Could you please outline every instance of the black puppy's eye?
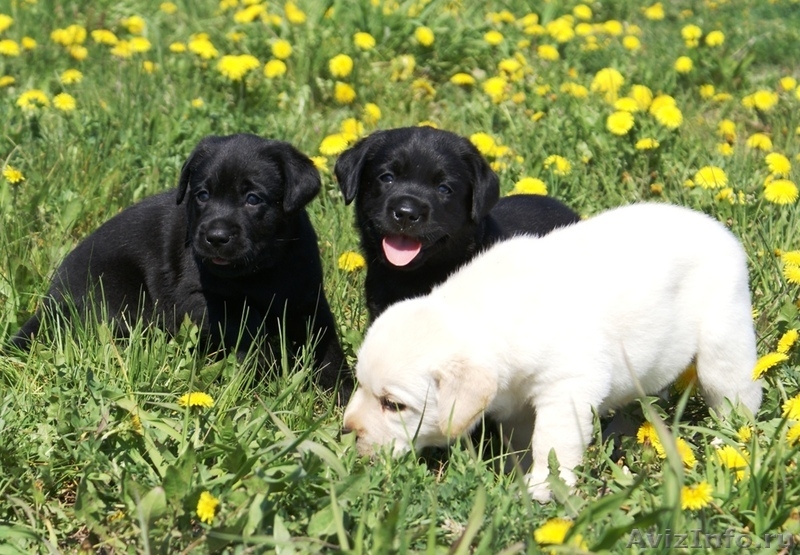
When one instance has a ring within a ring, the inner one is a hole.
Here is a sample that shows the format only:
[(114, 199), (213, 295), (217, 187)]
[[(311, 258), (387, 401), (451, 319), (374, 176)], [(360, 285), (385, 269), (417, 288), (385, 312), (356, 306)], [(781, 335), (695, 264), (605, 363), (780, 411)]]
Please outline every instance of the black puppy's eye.
[(393, 412), (398, 412), (403, 411), (408, 407), (401, 403), (394, 401), (387, 397), (382, 397), (380, 400), (381, 406), (383, 410), (387, 410)]
[(245, 200), (246, 204), (251, 205), (257, 205), (263, 202), (261, 198), (256, 195), (251, 193), (252, 194), (248, 194)]
[(388, 172), (381, 175), (380, 175), (378, 179), (383, 183), (388, 184), (392, 183), (394, 180), (394, 175)]
[(210, 198), (210, 194), (208, 191), (204, 190), (200, 190), (195, 193), (195, 198), (200, 202), (207, 202)]
[(450, 187), (444, 184), (442, 184), (438, 186), (437, 191), (442, 194), (447, 195), (451, 194), (453, 191)]

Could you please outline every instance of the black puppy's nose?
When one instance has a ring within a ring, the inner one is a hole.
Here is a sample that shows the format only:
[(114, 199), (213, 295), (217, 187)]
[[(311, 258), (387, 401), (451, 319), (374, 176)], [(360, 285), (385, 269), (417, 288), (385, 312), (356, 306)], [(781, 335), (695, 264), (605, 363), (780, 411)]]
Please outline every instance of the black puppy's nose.
[(418, 203), (414, 202), (410, 199), (403, 199), (389, 206), (390, 216), (402, 226), (412, 225), (423, 219), (427, 214), (427, 210)]
[(208, 243), (214, 246), (221, 246), (227, 244), (231, 239), (233, 234), (230, 230), (220, 227), (216, 227), (206, 231), (205, 238)]

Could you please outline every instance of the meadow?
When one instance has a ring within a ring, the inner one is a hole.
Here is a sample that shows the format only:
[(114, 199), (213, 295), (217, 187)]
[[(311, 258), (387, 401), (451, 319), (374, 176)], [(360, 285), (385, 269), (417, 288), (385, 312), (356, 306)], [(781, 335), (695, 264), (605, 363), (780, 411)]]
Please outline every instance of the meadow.
[[(342, 408), (312, 384), (310, 366), (281, 356), (268, 377), (257, 376), (252, 360), (205, 357), (197, 351), (197, 329), (187, 324), (176, 337), (141, 328), (122, 341), (97, 321), (62, 330), (27, 353), (7, 352), (0, 356), (0, 553), (358, 553), (719, 552), (789, 553), (800, 540), (800, 383), (797, 339), (800, 322), (800, 236), (797, 179), (800, 175), (800, 3), (796, 0), (557, 1), (382, 0), (275, 1), (3, 0), (0, 6), (0, 336), (4, 342), (35, 309), (57, 264), (79, 240), (125, 206), (176, 185), (181, 165), (203, 135), (245, 132), (288, 141), (315, 159), (324, 189), (308, 208), (319, 237), (327, 291), (349, 360), (353, 363), (366, 326), (363, 277), (351, 206), (345, 206), (332, 172), (338, 153), (375, 129), (428, 124), (470, 137), (500, 175), (502, 194), (533, 192), (556, 196), (585, 216), (635, 201), (671, 202), (701, 210), (726, 223), (747, 250), (760, 359), (753, 374), (765, 380), (764, 403), (755, 418), (739, 412), (724, 420), (709, 413), (693, 389), (690, 371), (665, 399), (647, 398), (624, 411), (639, 429), (617, 448), (600, 437), (600, 419), (575, 492), (554, 481), (555, 503), (531, 503), (519, 476), (496, 471), (508, 454), (492, 445), (483, 456), (468, 441), (457, 442), (446, 456), (360, 459), (348, 436), (340, 436)], [(575, 342), (581, 342), (581, 314), (575, 314)]]

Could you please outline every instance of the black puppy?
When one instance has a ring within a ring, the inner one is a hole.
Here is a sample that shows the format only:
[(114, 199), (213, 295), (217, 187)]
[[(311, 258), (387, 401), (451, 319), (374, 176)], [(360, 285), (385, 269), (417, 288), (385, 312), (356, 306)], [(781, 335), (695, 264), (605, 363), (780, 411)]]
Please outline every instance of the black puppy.
[[(320, 177), (312, 162), (288, 143), (263, 139), (254, 135), (207, 136), (195, 148), (182, 168), (177, 190), (158, 194), (130, 207), (105, 223), (72, 251), (57, 270), (44, 303), (11, 340), (24, 349), (39, 329), (43, 311), (69, 317), (68, 302), (73, 302), (80, 318), (101, 306), (119, 334), (124, 335), (138, 318), (175, 333), (186, 315), (201, 327), (203, 338), (213, 346), (236, 347), (242, 355), (261, 331), (272, 335), (284, 321), (286, 339), (297, 348), (309, 339), (316, 340), (316, 360), (322, 369), (317, 381), (328, 389), (336, 385), (344, 361), (331, 312), (322, 289), (322, 272), (316, 236), (304, 207), (320, 191)], [(343, 389), (351, 389), (349, 372), (342, 372)]]
[(347, 205), (355, 199), (357, 224), (367, 264), (365, 287), (368, 310), (372, 321), (390, 305), (404, 299), (425, 294), (482, 249), (501, 239), (522, 233), (542, 235), (557, 227), (577, 222), (579, 216), (557, 200), (541, 195), (516, 195), (499, 199), (499, 179), (470, 141), (453, 133), (428, 127), (408, 127), (375, 132), (342, 154), (335, 165), (335, 173)]

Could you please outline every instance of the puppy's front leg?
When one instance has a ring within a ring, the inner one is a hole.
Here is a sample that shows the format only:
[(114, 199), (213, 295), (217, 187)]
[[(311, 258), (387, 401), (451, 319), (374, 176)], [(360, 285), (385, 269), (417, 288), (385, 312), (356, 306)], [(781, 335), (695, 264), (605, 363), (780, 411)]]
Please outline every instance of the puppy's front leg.
[(576, 395), (574, 384), (569, 387), (553, 388), (547, 391), (546, 397), (537, 400), (535, 404), (536, 417), (532, 441), (532, 449), (533, 467), (531, 472), (525, 477), (530, 495), (539, 502), (548, 502), (551, 497), (550, 489), (546, 481), (549, 475), (548, 458), (551, 449), (554, 449), (560, 466), (560, 476), (571, 487), (577, 482), (573, 469), (580, 464), (586, 447), (591, 437), (592, 427), (592, 407), (591, 402)]

